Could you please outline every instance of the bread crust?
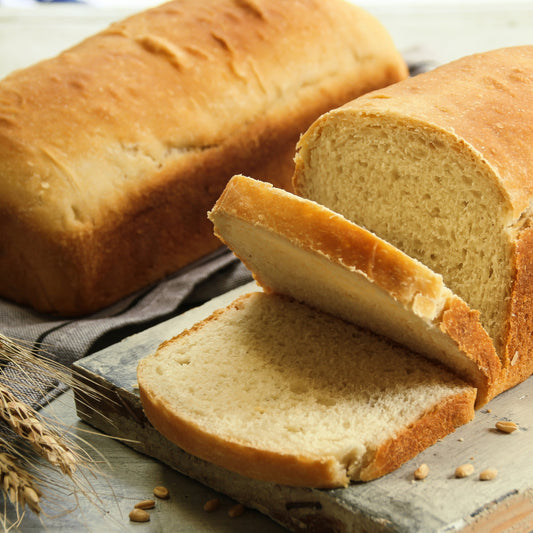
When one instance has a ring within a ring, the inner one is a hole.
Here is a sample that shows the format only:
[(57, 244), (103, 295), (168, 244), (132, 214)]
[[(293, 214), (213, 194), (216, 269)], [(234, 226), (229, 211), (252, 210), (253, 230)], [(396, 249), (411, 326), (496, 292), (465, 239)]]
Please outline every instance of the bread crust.
[(506, 390), (522, 382), (533, 374), (533, 315), (532, 311), (533, 307), (533, 227), (526, 227), (520, 231), (516, 240), (514, 257), (515, 265), (515, 276), (511, 294), (508, 326), (501, 383), (501, 391)]
[(454, 340), (461, 351), (469, 356), (488, 378), (484, 387), (478, 391), (478, 407), (487, 403), (501, 391), (502, 371), (501, 361), (496, 352), (493, 342), (481, 324), (480, 319), (480, 314), (477, 310), (473, 310), (461, 299), (455, 295), (451, 295), (447, 300), (441, 316), (441, 320), (439, 326), (441, 330)]
[(0, 84), (0, 219), (3, 229), (0, 242), (0, 295), (45, 311), (71, 315), (92, 312), (172, 272), (220, 246), (205, 217), (231, 175), (242, 171), (290, 189), (294, 149), (299, 136), (318, 115), (360, 94), (406, 77), (407, 69), (384, 28), (371, 15), (343, 1), (289, 0), (264, 1), (232, 0), (210, 1), (176, 0), (123, 20), (56, 57), (7, 76)]
[[(216, 235), (226, 244), (224, 234), (218, 231), (216, 217), (227, 214), (246, 221), (251, 225), (262, 226), (291, 240), (296, 246), (317, 251), (331, 261), (360, 271), (391, 294), (395, 298), (407, 305), (411, 304), (416, 295), (422, 295), (429, 300), (439, 300), (443, 287), (442, 278), (371, 233), (357, 226), (341, 216), (311, 201), (305, 200), (261, 182), (241, 175), (236, 175), (229, 182), (209, 214)], [(260, 272), (252, 272), (260, 284), (264, 285)], [(246, 258), (240, 258), (246, 263)]]
[(406, 461), (411, 459), (440, 439), (453, 432), (456, 428), (469, 422), (474, 418), (475, 412), (473, 407), (476, 394), (475, 390), (471, 389), (455, 396), (437, 405), (409, 427), (402, 431), (399, 435), (383, 444), (375, 453), (370, 463), (361, 470), (360, 477), (361, 481), (370, 481), (393, 471)]
[[(470, 309), (465, 302), (446, 289), (440, 276), (378, 237), (317, 203), (303, 199), (265, 183), (242, 176), (234, 176), (209, 214), (218, 237), (230, 247), (250, 269), (258, 283), (267, 291), (279, 292), (279, 288), (271, 285), (259, 266), (237, 249), (224, 230), (223, 218), (228, 216), (244, 221), (252, 227), (261, 227), (289, 241), (292, 245), (312, 254), (320, 255), (352, 272), (362, 274), (371, 283), (380, 287), (406, 308), (406, 312), (415, 313), (433, 324), (450, 338), (463, 357), (476, 367), (475, 375), (460, 375), (462, 379), (473, 384), (478, 390), (477, 407), (484, 405), (499, 391), (501, 364), (492, 341), (479, 322), (479, 312)], [(453, 372), (458, 370), (450, 366)]]

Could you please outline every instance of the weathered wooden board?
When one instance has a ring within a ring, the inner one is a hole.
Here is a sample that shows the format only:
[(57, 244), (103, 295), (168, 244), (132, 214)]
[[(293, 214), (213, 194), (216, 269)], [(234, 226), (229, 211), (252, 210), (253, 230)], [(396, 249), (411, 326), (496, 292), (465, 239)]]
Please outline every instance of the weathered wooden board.
[[(410, 532), (485, 531), (488, 523), (492, 532), (528, 532), (533, 530), (533, 436), (529, 431), (533, 426), (533, 379), (497, 398), (477, 413), (475, 420), (433, 446), (393, 473), (370, 483), (352, 485), (346, 489), (326, 490), (298, 489), (250, 480), (194, 458), (163, 438), (146, 420), (135, 386), (137, 362), (156, 348), (160, 342), (173, 336), (234, 299), (236, 295), (257, 288), (252, 284), (229, 293), (183, 315), (145, 331), (80, 361), (74, 366), (74, 370), (105, 394), (96, 403), (80, 395), (76, 396), (77, 412), (81, 419), (108, 434), (131, 439), (130, 446), (167, 464), (183, 474), (266, 514), (289, 530), (326, 533), (367, 531)], [(511, 434), (501, 434), (494, 429), (495, 423), (502, 419), (512, 420), (519, 425), (519, 430)], [(456, 479), (454, 473), (456, 467), (465, 463), (473, 464), (476, 472), (468, 478)], [(426, 463), (431, 471), (425, 481), (413, 481), (413, 471), (422, 463)], [(493, 481), (479, 481), (479, 471), (489, 467), (497, 468), (499, 474)], [(85, 408), (84, 401), (92, 402), (92, 409)]]

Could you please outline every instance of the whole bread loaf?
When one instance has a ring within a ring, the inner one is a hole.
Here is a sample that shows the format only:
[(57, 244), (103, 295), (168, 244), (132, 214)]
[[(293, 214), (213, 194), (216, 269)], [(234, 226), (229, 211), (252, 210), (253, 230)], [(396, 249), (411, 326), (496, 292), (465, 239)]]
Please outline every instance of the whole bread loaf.
[(463, 58), (385, 89), (375, 91), (324, 115), (314, 123), (300, 140), (297, 150), (294, 184), (297, 193), (326, 206), (373, 232), (442, 275), (445, 283), (473, 309), (479, 310), (481, 323), (493, 340), (502, 365), (501, 391), (531, 376), (533, 369), (533, 231), (531, 213), (533, 198), (533, 45), (496, 50)]
[(475, 390), (442, 368), (361, 328), (280, 295), (255, 292), (242, 297), (189, 330), (162, 344), (156, 353), (143, 359), (138, 366), (138, 381), (141, 400), (148, 419), (163, 435), (189, 453), (230, 470), (255, 479), (295, 486), (331, 488), (346, 485), (352, 480), (368, 481), (388, 473), (474, 416)]
[(485, 404), (498, 392), (501, 366), (492, 341), (479, 322), (479, 312), (472, 310), (443, 284), (442, 277), (378, 237), (319, 204), (253, 179), (236, 175), (230, 180), (223, 193), (209, 214), (215, 233), (245, 264), (265, 291), (285, 295), (350, 322), (362, 326), (399, 343), (424, 356), (440, 362), (477, 389), (477, 408)]
[(363, 93), (405, 78), (408, 71), (385, 29), (365, 11), (341, 0), (176, 0), (121, 21), (54, 58), (15, 72), (0, 83), (0, 296), (49, 312), (71, 315), (93, 312), (197, 259), (219, 246), (206, 215), (232, 174), (244, 172), (289, 188), (296, 139), (320, 114)]

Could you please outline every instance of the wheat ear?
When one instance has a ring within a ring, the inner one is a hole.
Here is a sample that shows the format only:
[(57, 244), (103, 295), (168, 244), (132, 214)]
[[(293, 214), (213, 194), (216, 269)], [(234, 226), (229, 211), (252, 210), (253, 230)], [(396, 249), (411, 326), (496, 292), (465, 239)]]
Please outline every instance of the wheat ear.
[(0, 383), (0, 416), (12, 429), (18, 435), (26, 440), (40, 456), (44, 457), (49, 463), (60, 468), (63, 473), (72, 476), (76, 470), (77, 458), (61, 441), (58, 435), (38, 419), (34, 410), (26, 404), (18, 400), (6, 386)]
[(41, 511), (40, 506), (40, 497), (42, 494), (34, 482), (32, 476), (18, 465), (13, 457), (4, 453), (0, 453), (0, 483), (2, 489), (12, 503), (22, 509), (27, 505), (34, 512), (38, 514)]

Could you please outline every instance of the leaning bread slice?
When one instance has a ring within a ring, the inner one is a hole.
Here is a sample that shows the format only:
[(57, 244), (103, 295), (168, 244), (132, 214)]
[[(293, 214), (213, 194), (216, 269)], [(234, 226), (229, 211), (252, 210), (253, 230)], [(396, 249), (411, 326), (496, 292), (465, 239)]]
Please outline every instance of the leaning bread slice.
[(350, 480), (370, 480), (388, 473), (474, 416), (475, 390), (441, 367), (411, 353), (368, 331), (280, 295), (257, 292), (245, 295), (189, 330), (162, 344), (156, 353), (142, 360), (138, 368), (138, 382), (142, 403), (148, 419), (166, 437), (193, 455), (251, 478), (288, 485), (328, 488), (347, 485)]
[(420, 353), (443, 363), (478, 389), (477, 407), (482, 406), (495, 394), (501, 365), (491, 340), (479, 322), (479, 313), (472, 310), (443, 284), (442, 277), (386, 242), (321, 205), (244, 176), (234, 176), (209, 215), (214, 224), (216, 234), (225, 242), (253, 273), (255, 278), (264, 289), (289, 296), (349, 321), (364, 326)]

